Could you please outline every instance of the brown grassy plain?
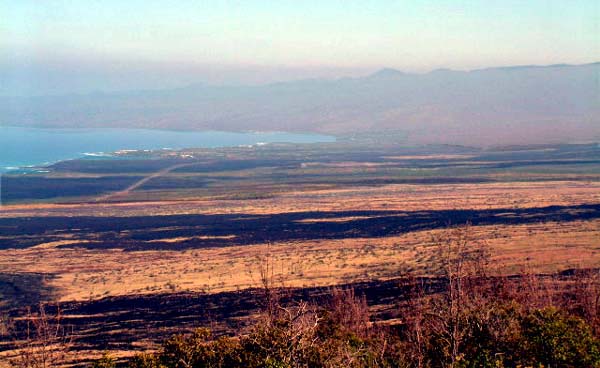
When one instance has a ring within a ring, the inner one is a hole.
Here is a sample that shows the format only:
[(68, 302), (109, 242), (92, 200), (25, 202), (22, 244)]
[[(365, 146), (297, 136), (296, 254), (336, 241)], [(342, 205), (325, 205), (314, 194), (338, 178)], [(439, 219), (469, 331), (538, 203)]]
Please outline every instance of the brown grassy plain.
[[(287, 286), (315, 286), (398, 277), (409, 271), (416, 274), (429, 275), (434, 271), (433, 239), (443, 230), (413, 231), (399, 236), (371, 238), (327, 239), (247, 245), (192, 249), (179, 251), (157, 250), (124, 252), (120, 249), (102, 250), (60, 247), (74, 242), (72, 234), (66, 233), (58, 240), (23, 249), (0, 250), (0, 269), (9, 273), (42, 273), (50, 276), (47, 282), (56, 292), (56, 299), (61, 301), (98, 299), (109, 296), (181, 291), (202, 291), (212, 293), (255, 287), (259, 284), (259, 269), (267, 258), (273, 264), (276, 275)], [(377, 210), (418, 211), (422, 210), (523, 208), (600, 203), (600, 182), (525, 182), (439, 185), (395, 185), (333, 189), (308, 189), (284, 192), (272, 198), (249, 200), (198, 199), (191, 201), (137, 202), (133, 192), (133, 201), (121, 203), (39, 204), (5, 206), (0, 213), (3, 217), (75, 215), (120, 216), (171, 214), (222, 213), (265, 214), (306, 211)], [(513, 225), (473, 226), (473, 238), (488, 246), (497, 274), (510, 274), (525, 270), (533, 272), (553, 272), (569, 268), (592, 267), (600, 264), (600, 220), (534, 223)], [(184, 238), (150, 239), (175, 244)], [(341, 217), (334, 220), (343, 222), (353, 219)], [(321, 219), (305, 219), (306, 222), (317, 222)]]
[[(148, 191), (131, 192), (122, 202), (110, 203), (95, 202), (52, 204), (23, 204), (5, 205), (0, 208), (0, 218), (38, 216), (116, 216), (120, 217), (148, 215), (203, 214), (241, 213), (248, 214), (270, 214), (287, 212), (369, 210), (397, 210), (408, 211), (462, 209), (532, 208), (554, 205), (577, 205), (595, 203), (600, 203), (600, 181), (543, 181), (541, 182), (512, 182), (469, 184), (447, 184), (425, 185), (399, 184), (342, 188), (335, 188), (329, 185), (288, 188), (269, 198), (247, 199), (228, 199), (212, 196), (185, 198), (174, 200), (140, 200)], [(240, 193), (248, 188), (239, 188)], [(263, 190), (267, 189), (259, 186)]]

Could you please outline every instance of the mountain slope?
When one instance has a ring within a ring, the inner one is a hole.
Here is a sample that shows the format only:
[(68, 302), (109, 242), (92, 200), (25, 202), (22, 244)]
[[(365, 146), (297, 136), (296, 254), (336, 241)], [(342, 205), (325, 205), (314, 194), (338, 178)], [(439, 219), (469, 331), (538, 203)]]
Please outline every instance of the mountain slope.
[(380, 132), (403, 132), (412, 143), (454, 143), (483, 145), (498, 144), (564, 142), (586, 140), (600, 140), (600, 63), (575, 66), (565, 65), (494, 68), (470, 71), (437, 70), (426, 74), (408, 74), (387, 68), (366, 77), (331, 80), (306, 80), (257, 86), (229, 87), (198, 85), (172, 90), (30, 98), (0, 98), (0, 124), (53, 127), (130, 127), (184, 129), (311, 131), (340, 135)]

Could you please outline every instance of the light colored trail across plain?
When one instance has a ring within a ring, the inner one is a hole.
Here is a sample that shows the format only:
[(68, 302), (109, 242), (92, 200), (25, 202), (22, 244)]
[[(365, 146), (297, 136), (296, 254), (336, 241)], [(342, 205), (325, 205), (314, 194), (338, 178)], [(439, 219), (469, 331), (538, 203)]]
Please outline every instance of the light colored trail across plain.
[(154, 173), (139, 180), (126, 188), (122, 190), (104, 195), (96, 199), (96, 202), (101, 202), (105, 201), (112, 200), (119, 197), (123, 197), (127, 195), (131, 192), (135, 190), (151, 180), (158, 177), (166, 175), (172, 171), (182, 167), (188, 166), (198, 163), (196, 162), (192, 163), (186, 163), (174, 165)]

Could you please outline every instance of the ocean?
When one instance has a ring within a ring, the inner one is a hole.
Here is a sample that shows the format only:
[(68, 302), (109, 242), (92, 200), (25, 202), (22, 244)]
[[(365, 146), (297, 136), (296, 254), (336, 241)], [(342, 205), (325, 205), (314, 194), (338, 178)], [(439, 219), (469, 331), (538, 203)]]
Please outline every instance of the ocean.
[(296, 143), (314, 143), (335, 141), (335, 137), (317, 134), (306, 134), (279, 132), (243, 132), (201, 131), (180, 131), (136, 129), (53, 129), (0, 126), (0, 173), (28, 166), (41, 166), (63, 160), (79, 158), (87, 156), (97, 156), (108, 155), (112, 152), (120, 150), (142, 150), (227, 147), (279, 142)]

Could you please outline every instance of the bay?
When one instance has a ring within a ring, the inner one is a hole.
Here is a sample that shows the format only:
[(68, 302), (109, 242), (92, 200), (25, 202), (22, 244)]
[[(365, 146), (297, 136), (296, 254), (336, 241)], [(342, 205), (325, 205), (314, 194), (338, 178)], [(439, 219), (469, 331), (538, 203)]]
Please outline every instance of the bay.
[(120, 150), (154, 150), (161, 149), (206, 148), (229, 147), (267, 143), (310, 143), (331, 142), (336, 141), (334, 137), (325, 135), (278, 132), (233, 132), (211, 131), (179, 131), (140, 129), (54, 129), (0, 126), (0, 172), (4, 172), (27, 166), (40, 166), (50, 164), (58, 161), (89, 156), (100, 156)]

